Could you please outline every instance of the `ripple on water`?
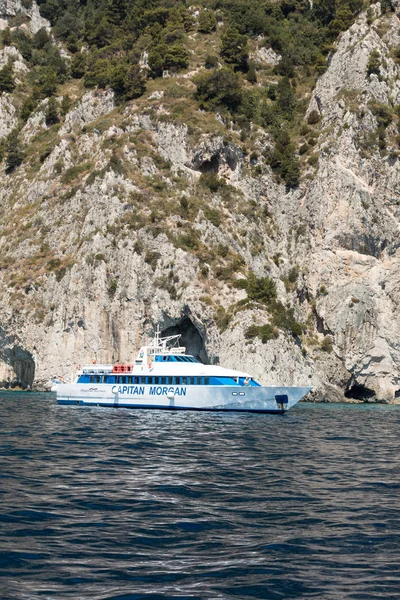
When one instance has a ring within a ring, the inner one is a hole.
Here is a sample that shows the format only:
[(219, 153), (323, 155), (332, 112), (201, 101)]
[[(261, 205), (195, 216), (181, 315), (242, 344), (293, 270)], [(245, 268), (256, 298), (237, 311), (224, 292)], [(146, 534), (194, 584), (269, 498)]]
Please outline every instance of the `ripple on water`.
[(400, 546), (399, 469), (398, 464), (400, 409), (396, 407), (328, 405), (300, 405), (283, 417), (267, 415), (112, 410), (57, 406), (50, 394), (0, 394), (0, 586), (2, 600), (131, 600), (163, 598), (280, 599), (294, 598), (345, 599), (400, 598), (398, 551)]

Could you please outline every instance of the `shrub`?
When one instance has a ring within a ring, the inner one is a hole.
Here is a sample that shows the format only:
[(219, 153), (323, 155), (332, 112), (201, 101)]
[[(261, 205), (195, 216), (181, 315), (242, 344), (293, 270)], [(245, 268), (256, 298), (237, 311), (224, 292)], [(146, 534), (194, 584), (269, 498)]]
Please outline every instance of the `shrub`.
[(72, 59), (70, 67), (72, 77), (78, 79), (82, 78), (85, 74), (86, 70), (86, 60), (85, 55), (81, 53), (76, 53)]
[(253, 324), (249, 327), (246, 330), (244, 334), (246, 339), (252, 339), (258, 336), (259, 328), (258, 326)]
[(3, 43), (4, 46), (10, 46), (12, 42), (11, 32), (9, 27), (8, 27), (2, 31), (1, 34), (1, 39)]
[(10, 93), (15, 89), (16, 85), (13, 75), (13, 69), (11, 64), (6, 64), (0, 71), (0, 92), (5, 92)]
[(206, 207), (204, 210), (204, 214), (207, 220), (211, 222), (215, 227), (219, 227), (221, 223), (221, 216), (218, 210), (214, 209), (210, 207)]
[(378, 128), (381, 127), (385, 128), (391, 123), (392, 119), (392, 110), (388, 105), (375, 102), (371, 102), (369, 106), (372, 112), (376, 118), (378, 124)]
[(311, 111), (308, 117), (307, 122), (309, 125), (313, 125), (319, 122), (321, 117), (320, 112), (314, 109), (314, 110)]
[(280, 130), (277, 134), (275, 146), (270, 158), (270, 167), (284, 179), (288, 187), (295, 187), (298, 185), (300, 177), (300, 172), (298, 159), (295, 153), (295, 147), (291, 142), (288, 133), (284, 130)]
[(328, 294), (327, 288), (326, 288), (325, 284), (321, 284), (318, 291), (318, 294), (324, 296)]
[(214, 316), (214, 319), (218, 328), (219, 328), (221, 332), (225, 331), (227, 329), (232, 318), (232, 313), (228, 311), (224, 311), (226, 310), (224, 308), (220, 306), (217, 310)]
[(266, 343), (270, 340), (279, 337), (279, 332), (276, 328), (269, 324), (262, 325), (264, 326), (251, 325), (245, 332), (245, 339), (253, 339), (257, 337), (261, 339), (262, 343)]
[[(263, 303), (268, 305), (275, 299), (277, 295), (276, 286), (275, 282), (269, 277), (257, 278), (252, 272), (246, 281), (246, 289), (249, 299)], [(241, 285), (241, 279), (237, 282)]]
[(177, 246), (178, 247), (189, 250), (197, 250), (199, 247), (199, 238), (198, 233), (193, 230), (181, 234), (177, 236), (175, 241)]
[(294, 316), (294, 310), (291, 308), (285, 308), (281, 302), (277, 302), (275, 306), (273, 317), (273, 323), (276, 327), (287, 330), (292, 333), (295, 337), (299, 337), (302, 333), (302, 329), (301, 325), (297, 322)]
[(47, 146), (40, 154), (39, 159), (41, 163), (45, 163), (44, 162), (50, 155), (53, 149), (51, 146)]
[(68, 95), (64, 95), (66, 96), (63, 96), (61, 104), (61, 113), (64, 117), (67, 114), (71, 106), (71, 99)]
[(286, 291), (292, 291), (297, 288), (296, 287), (299, 275), (300, 270), (298, 266), (293, 266), (289, 271), (287, 275), (283, 280), (283, 281), (285, 285)]
[(332, 337), (328, 335), (329, 336), (324, 337), (324, 338), (321, 343), (321, 350), (325, 351), (323, 352), (331, 353), (333, 349), (333, 342)]
[(38, 104), (38, 99), (33, 94), (27, 98), (24, 102), (21, 108), (20, 119), (21, 117), (22, 121), (26, 122), (33, 111), (34, 111)]
[(111, 279), (108, 284), (108, 292), (110, 296), (114, 296), (116, 292), (118, 284), (117, 280), (115, 279)]
[(75, 179), (80, 175), (86, 171), (90, 170), (92, 166), (92, 162), (87, 162), (80, 165), (76, 165), (67, 169), (61, 179), (62, 184), (68, 184)]
[(203, 108), (211, 108), (223, 105), (231, 111), (236, 111), (242, 99), (242, 85), (239, 76), (230, 69), (225, 68), (221, 69), (215, 69), (201, 73), (194, 79), (197, 89), (195, 95), (200, 102)]
[(279, 81), (277, 85), (277, 102), (284, 116), (289, 120), (292, 118), (296, 105), (296, 97), (295, 92), (292, 86), (288, 77), (286, 76)]
[(315, 166), (318, 164), (319, 158), (319, 154), (317, 153), (313, 153), (308, 159), (308, 161), (307, 161), (310, 166)]
[(205, 59), (205, 68), (208, 69), (213, 69), (217, 67), (218, 67), (218, 58), (217, 56), (208, 54)]
[(58, 103), (54, 97), (50, 97), (48, 102), (45, 113), (45, 121), (47, 126), (51, 126), (59, 121), (58, 110)]
[(22, 148), (21, 142), (18, 136), (17, 132), (13, 132), (7, 137), (6, 148), (6, 172), (9, 173), (13, 172), (17, 167), (21, 165), (25, 157), (25, 154)]
[(164, 68), (169, 69), (174, 68), (179, 69), (183, 69), (187, 67), (189, 63), (189, 54), (187, 50), (182, 45), (178, 44), (174, 44), (171, 46), (169, 46), (167, 51), (165, 55), (164, 64)]
[(225, 180), (219, 178), (216, 173), (208, 172), (210, 173), (202, 173), (199, 179), (199, 184), (213, 192), (218, 192), (218, 190), (226, 185)]
[(292, 78), (295, 74), (293, 62), (287, 54), (283, 54), (281, 61), (274, 67), (274, 73), (286, 77)]
[(256, 70), (254, 64), (251, 64), (249, 67), (246, 77), (246, 78), (249, 82), (253, 84), (257, 83), (257, 77)]
[(148, 250), (145, 255), (145, 262), (150, 265), (153, 270), (155, 270), (157, 263), (161, 256), (160, 252)]

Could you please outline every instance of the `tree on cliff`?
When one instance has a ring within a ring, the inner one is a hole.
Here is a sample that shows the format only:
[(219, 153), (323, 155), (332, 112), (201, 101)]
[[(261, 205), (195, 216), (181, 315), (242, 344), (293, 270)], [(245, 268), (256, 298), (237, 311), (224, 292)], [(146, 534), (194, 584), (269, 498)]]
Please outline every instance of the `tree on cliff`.
[(221, 48), (220, 53), (227, 63), (238, 69), (247, 70), (248, 59), (247, 36), (240, 34), (236, 28), (229, 27), (221, 37)]
[(216, 16), (213, 11), (207, 10), (202, 10), (199, 15), (198, 22), (198, 31), (202, 33), (210, 33), (216, 30), (217, 22)]
[(0, 92), (5, 92), (10, 93), (15, 89), (16, 85), (13, 75), (13, 69), (10, 63), (3, 67), (0, 71)]
[(215, 69), (201, 73), (196, 77), (195, 82), (197, 87), (196, 96), (204, 108), (209, 108), (223, 105), (231, 111), (235, 111), (238, 107), (242, 98), (242, 88), (239, 75), (235, 73), (230, 69)]
[(14, 131), (8, 136), (6, 144), (6, 172), (9, 173), (13, 172), (23, 161), (25, 156), (22, 147), (21, 142), (18, 136), (18, 132)]
[(58, 106), (57, 100), (53, 97), (49, 98), (45, 114), (45, 121), (47, 126), (51, 126), (59, 121)]

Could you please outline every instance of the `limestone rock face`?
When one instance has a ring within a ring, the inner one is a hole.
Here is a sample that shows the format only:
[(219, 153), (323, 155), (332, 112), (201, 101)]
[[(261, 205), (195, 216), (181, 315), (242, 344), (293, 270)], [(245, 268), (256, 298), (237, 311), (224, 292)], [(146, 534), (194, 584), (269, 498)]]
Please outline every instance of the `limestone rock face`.
[(7, 136), (14, 128), (17, 123), (17, 114), (11, 98), (9, 94), (3, 94), (0, 98), (0, 139)]
[(0, 69), (10, 62), (12, 62), (14, 75), (15, 74), (28, 72), (28, 69), (24, 62), (23, 58), (19, 51), (13, 46), (5, 46), (0, 52)]
[[(24, 139), (34, 147), (28, 158), (13, 174), (0, 171), (0, 203), (5, 217), (0, 224), (0, 282), (0, 381), (43, 387), (52, 376), (70, 377), (77, 364), (129, 359), (158, 323), (165, 333), (181, 333), (190, 350), (202, 358), (249, 371), (264, 384), (311, 385), (313, 400), (375, 400), (395, 402), (400, 395), (400, 243), (400, 179), (396, 116), (386, 121), (384, 136), (378, 132), (379, 109), (400, 105), (400, 72), (392, 50), (400, 44), (400, 26), (396, 14), (381, 15), (379, 4), (372, 6), (338, 40), (326, 71), (318, 80), (306, 114), (314, 125), (316, 166), (309, 166), (298, 189), (289, 191), (276, 181), (261, 154), (273, 144), (267, 133), (252, 127), (255, 152), (246, 153), (238, 130), (221, 117), (196, 111), (186, 118), (169, 106), (168, 91), (151, 89), (148, 96), (120, 108), (110, 90), (87, 91), (75, 102), (57, 130), (48, 128), (44, 119), (45, 101), (33, 113), (23, 129)], [(243, 304), (247, 294), (233, 284), (249, 269), (259, 278), (270, 276), (275, 283), (279, 300), (306, 332), (300, 336), (282, 326), (271, 339), (251, 338), (249, 326), (269, 324), (271, 317), (259, 303)], [(18, 120), (11, 95), (0, 96), (0, 137), (7, 136)], [(2, 0), (0, 17), (7, 19), (18, 4)], [(371, 53), (379, 51), (379, 73), (368, 73)], [(187, 77), (173, 76), (174, 85), (191, 85)], [(203, 185), (205, 202), (197, 191)]]
[(29, 20), (28, 24), (28, 28), (31, 33), (34, 34), (42, 28), (50, 30), (50, 22), (42, 17), (41, 17), (39, 8), (36, 2), (33, 0), (32, 4), (29, 8), (25, 8), (20, 0), (0, 0), (0, 30), (6, 29), (8, 26), (8, 19), (14, 16), (18, 13), (26, 14)]
[(271, 65), (275, 66), (279, 63), (282, 57), (271, 48), (264, 47), (257, 48), (255, 52), (251, 54), (251, 58), (257, 62), (263, 64)]
[[(400, 179), (399, 161), (396, 152), (389, 149), (394, 125), (389, 124), (386, 133), (387, 152), (383, 156), (376, 147), (363, 152), (364, 140), (378, 129), (374, 109), (375, 104), (396, 105), (399, 101), (399, 66), (391, 59), (390, 49), (398, 43), (400, 32), (397, 15), (389, 14), (378, 18), (370, 25), (367, 21), (367, 14), (363, 14), (341, 38), (327, 70), (317, 83), (308, 111), (320, 111), (322, 122), (319, 151), (319, 170), (304, 199), (304, 217), (313, 232), (310, 256), (310, 287), (316, 294), (322, 283), (327, 293), (318, 298), (317, 307), (322, 327), (334, 337), (336, 350), (351, 377), (346, 387), (362, 386), (381, 399), (393, 399), (399, 388), (399, 333), (398, 318), (400, 302), (399, 274), (399, 213), (397, 207)], [(380, 75), (367, 73), (369, 56), (377, 49), (381, 57)], [(374, 5), (373, 14), (378, 15), (379, 5)]]

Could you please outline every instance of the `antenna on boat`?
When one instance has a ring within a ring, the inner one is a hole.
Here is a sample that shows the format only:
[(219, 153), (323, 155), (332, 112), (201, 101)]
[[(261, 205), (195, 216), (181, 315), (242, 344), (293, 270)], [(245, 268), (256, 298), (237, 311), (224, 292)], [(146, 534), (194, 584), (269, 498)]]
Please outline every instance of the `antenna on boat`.
[(154, 346), (157, 347), (160, 345), (160, 339), (161, 333), (160, 328), (158, 322), (156, 328), (155, 332), (154, 341)]

